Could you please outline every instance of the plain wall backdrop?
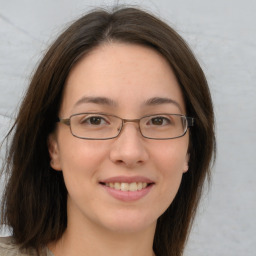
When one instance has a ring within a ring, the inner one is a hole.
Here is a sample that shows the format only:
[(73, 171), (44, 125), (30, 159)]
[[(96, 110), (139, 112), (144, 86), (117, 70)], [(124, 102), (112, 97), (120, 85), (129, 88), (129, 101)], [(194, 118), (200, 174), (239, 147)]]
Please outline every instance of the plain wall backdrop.
[[(114, 4), (129, 4), (141, 6), (152, 12), (166, 21), (178, 31), (187, 41), (198, 58), (207, 76), (212, 94), (216, 113), (217, 144), (218, 148), (217, 159), (213, 172), (212, 186), (205, 193), (185, 252), (185, 256), (255, 256), (256, 234), (256, 171), (255, 163), (256, 145), (256, 34), (256, 1), (252, 0), (175, 0), (122, 1), (64, 0), (0, 0), (0, 139), (2, 140), (6, 132), (10, 127), (33, 70), (48, 46), (56, 37), (61, 30), (73, 20), (94, 7), (101, 6), (110, 6)], [(0, 185), (2, 191), (4, 185), (3, 181)]]

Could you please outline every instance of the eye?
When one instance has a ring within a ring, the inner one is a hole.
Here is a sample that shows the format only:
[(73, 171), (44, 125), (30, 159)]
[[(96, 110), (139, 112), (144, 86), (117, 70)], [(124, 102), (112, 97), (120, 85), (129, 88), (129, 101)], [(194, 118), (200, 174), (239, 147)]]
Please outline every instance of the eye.
[(159, 126), (170, 125), (172, 123), (170, 119), (170, 118), (162, 116), (154, 116), (156, 117), (152, 117), (149, 121), (149, 125)]
[(103, 116), (88, 116), (84, 117), (83, 120), (82, 118), (80, 122), (81, 124), (90, 125), (97, 126), (106, 124), (110, 124), (109, 123)]

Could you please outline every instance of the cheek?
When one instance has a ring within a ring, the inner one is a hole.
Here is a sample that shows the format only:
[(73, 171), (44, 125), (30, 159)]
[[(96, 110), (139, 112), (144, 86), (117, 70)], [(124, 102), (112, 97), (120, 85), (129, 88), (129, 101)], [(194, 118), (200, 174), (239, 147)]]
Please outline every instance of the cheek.
[(171, 175), (175, 173), (183, 173), (184, 171), (184, 167), (187, 163), (188, 158), (187, 156), (188, 144), (188, 140), (186, 137), (182, 137), (184, 138), (173, 140), (165, 141), (164, 143), (160, 144), (161, 143), (156, 144), (153, 148), (152, 155), (153, 156), (155, 160), (153, 161), (158, 165), (159, 165), (158, 169), (164, 174), (162, 175)]
[(162, 208), (168, 208), (175, 196), (179, 188), (184, 171), (184, 167), (187, 163), (187, 143), (180, 144), (171, 142), (165, 146), (165, 149), (160, 149), (156, 147), (154, 148), (155, 150), (154, 154), (155, 158), (155, 167), (158, 172), (159, 176), (159, 184), (160, 190), (159, 188), (160, 193), (159, 198), (164, 207)]
[(96, 141), (88, 141), (79, 139), (72, 137), (74, 138), (67, 139), (61, 143), (60, 148), (60, 153), (61, 165), (63, 173), (65, 179), (65, 183), (75, 186), (82, 183), (87, 183), (89, 180), (94, 179), (96, 180), (97, 172), (100, 168), (103, 162), (106, 158), (107, 153), (105, 147), (100, 146)]
[(163, 179), (162, 184), (163, 182), (163, 188), (167, 190), (177, 190), (180, 184), (181, 179), (184, 172), (185, 154), (183, 155), (178, 155), (177, 152), (173, 152), (171, 149), (170, 151), (166, 150), (159, 158), (158, 165), (159, 163), (158, 169), (160, 173), (161, 171), (161, 178)]

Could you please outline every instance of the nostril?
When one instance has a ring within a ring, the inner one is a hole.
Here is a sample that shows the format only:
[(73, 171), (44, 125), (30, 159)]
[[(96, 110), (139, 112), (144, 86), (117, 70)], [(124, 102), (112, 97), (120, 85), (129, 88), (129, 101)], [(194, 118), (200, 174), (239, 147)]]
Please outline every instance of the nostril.
[(115, 163), (118, 164), (124, 164), (124, 161), (122, 160), (116, 160)]

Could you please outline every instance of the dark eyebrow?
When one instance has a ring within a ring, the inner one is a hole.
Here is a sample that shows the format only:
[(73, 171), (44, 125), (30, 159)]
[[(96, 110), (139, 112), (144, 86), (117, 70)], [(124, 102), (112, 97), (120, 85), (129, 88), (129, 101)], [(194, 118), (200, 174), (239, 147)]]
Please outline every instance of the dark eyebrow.
[(169, 104), (173, 104), (178, 107), (181, 112), (182, 112), (182, 110), (180, 104), (176, 101), (170, 98), (160, 97), (155, 97), (148, 99), (145, 103), (145, 105), (152, 106), (156, 105)]
[(88, 97), (84, 96), (75, 103), (75, 106), (85, 103), (92, 103), (96, 104), (105, 105), (115, 106), (118, 104), (112, 100), (108, 98), (104, 97)]

